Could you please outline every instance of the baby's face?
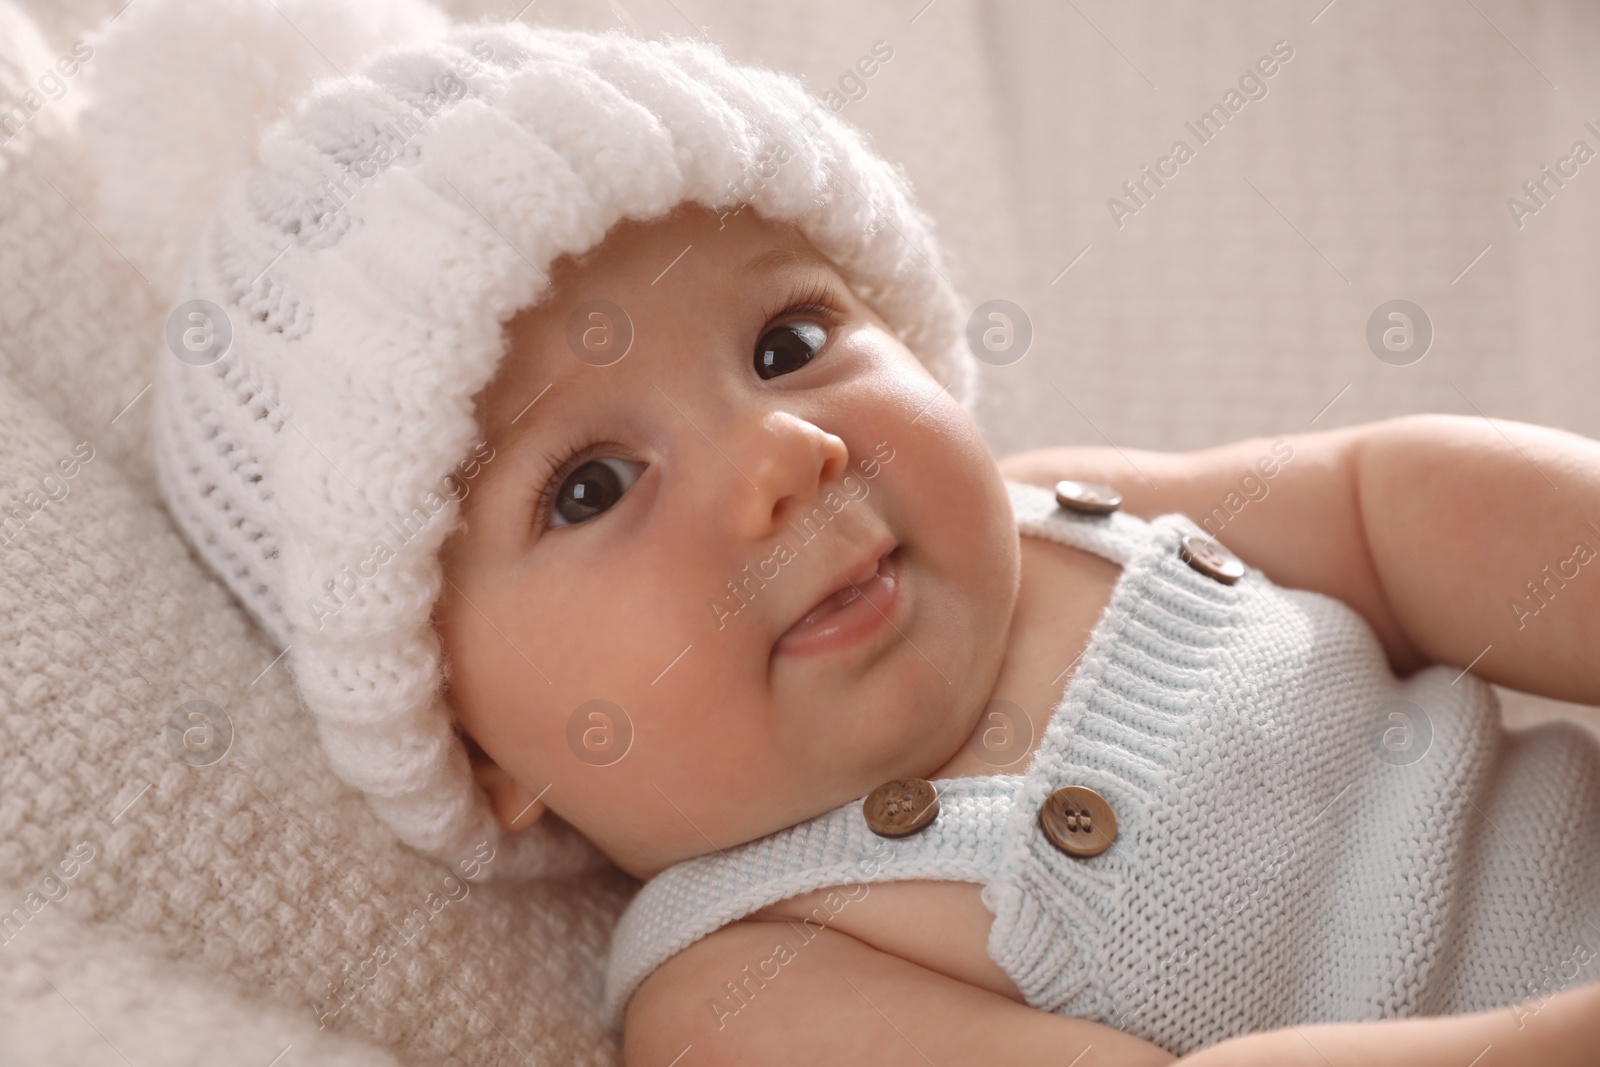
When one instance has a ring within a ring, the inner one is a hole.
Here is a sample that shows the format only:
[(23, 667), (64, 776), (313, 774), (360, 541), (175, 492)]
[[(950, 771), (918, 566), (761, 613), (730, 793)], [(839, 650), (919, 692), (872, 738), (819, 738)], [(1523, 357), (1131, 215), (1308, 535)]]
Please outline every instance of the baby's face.
[[(478, 399), (480, 426), (494, 453), (474, 479), (442, 558), (447, 582), (433, 616), (450, 666), (447, 695), (462, 728), (482, 750), (473, 767), (503, 825), (521, 829), (549, 806), (633, 875), (646, 879), (675, 862), (747, 841), (823, 813), (899, 775), (929, 776), (969, 738), (999, 672), (1019, 579), (1018, 540), (1001, 476), (973, 422), (799, 232), (746, 210), (723, 219), (692, 203), (648, 224), (622, 223), (581, 263), (559, 261), (548, 298), (507, 325), (510, 347), (496, 378)], [(616, 362), (621, 319), (587, 316), (590, 302), (607, 301), (631, 320), (632, 344)], [(823, 305), (785, 314), (793, 296)]]

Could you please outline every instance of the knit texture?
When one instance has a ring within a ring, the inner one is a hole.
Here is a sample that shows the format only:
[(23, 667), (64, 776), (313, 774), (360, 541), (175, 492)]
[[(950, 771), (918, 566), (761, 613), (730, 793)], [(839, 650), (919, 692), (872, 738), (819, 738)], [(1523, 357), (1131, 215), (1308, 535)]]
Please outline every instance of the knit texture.
[[(365, 1039), (378, 1046), (364, 1062), (383, 1063), (385, 1049), (407, 1063), (598, 1065), (620, 1062), (598, 1013), (607, 932), (636, 883), (613, 869), (561, 881), (467, 883), (462, 874), (405, 846), (329, 768), (275, 649), (190, 551), (157, 501), (134, 486), (108, 456), (48, 416), (42, 403), (0, 375), (0, 501), (19, 508), (0, 541), (0, 889), (0, 1063), (79, 1064), (122, 1063), (102, 1042), (78, 1056), (76, 1037), (52, 1037), (43, 1020), (58, 1018), (87, 1031), (74, 1003), (135, 1063), (268, 1063), (293, 1041), (296, 1063), (338, 1062), (346, 1042), (300, 1041), (297, 1032)], [(170, 725), (179, 709), (199, 699), (232, 727), (231, 743), (201, 766), (176, 759)], [(292, 1023), (277, 1031), (261, 1024), (279, 1017)], [(184, 1014), (182, 1006), (203, 999), (205, 1010)], [(227, 1036), (206, 1044), (212, 1024)]]
[[(732, 64), (707, 40), (533, 28), (522, 22), (449, 26), (429, 6), (411, 0), (388, 15), (352, 0), (316, 5), (285, 20), (267, 0), (214, 0), (198, 27), (187, 2), (145, 0), (108, 31), (97, 96), (83, 124), (108, 173), (100, 204), (109, 235), (150, 262), (174, 305), (209, 300), (212, 337), (232, 331), (226, 353), (202, 365), (161, 352), (152, 397), (158, 485), (182, 532), (280, 647), (333, 766), (410, 845), (451, 863), (488, 839), (504, 858), (483, 876), (557, 874), (601, 863), (592, 845), (547, 819), (504, 835), (475, 781), (445, 698), (442, 650), (429, 616), (444, 582), (437, 550), (459, 522), (459, 503), (491, 450), (483, 448), (473, 400), (492, 378), (506, 349), (503, 324), (547, 295), (553, 261), (592, 249), (619, 220), (656, 218), (684, 201), (794, 224), (957, 399), (971, 398), (975, 376), (960, 301), (943, 276), (929, 219), (913, 204), (907, 178), (787, 74)], [(253, 133), (291, 81), (272, 62), (313, 63), (296, 28), (303, 14), (347, 44), (384, 35), (402, 41), (313, 86), (255, 143)], [(228, 66), (214, 41), (247, 43), (249, 55)], [(194, 90), (212, 79), (231, 88), (215, 100)], [(215, 128), (222, 146), (212, 153), (204, 133)]]
[[(676, 865), (649, 882), (624, 913), (613, 940), (604, 1005), (615, 1028), (636, 985), (666, 958), (721, 926), (772, 903), (824, 886), (928, 877), (976, 882), (995, 917), (987, 949), (1035, 1008), (1119, 1027), (1180, 1055), (1235, 1035), (1289, 1025), (1469, 1012), (1549, 995), (1570, 983), (1594, 981), (1600, 962), (1600, 746), (1570, 722), (1507, 734), (1491, 687), (1476, 676), (1438, 665), (1397, 680), (1367, 622), (1336, 598), (1277, 586), (1252, 566), (1231, 586), (1192, 569), (1177, 552), (1183, 535), (1205, 533), (1183, 515), (1088, 517), (1056, 508), (1049, 490), (1007, 483), (1020, 532), (1091, 550), (1123, 564), (1123, 572), (1030, 762), (1022, 774), (937, 780), (941, 813), (920, 835), (887, 842), (867, 830), (858, 801), (754, 842)], [(1064, 855), (1042, 834), (1037, 814), (1048, 795), (1063, 785), (1089, 786), (1105, 797), (1118, 817), (1117, 841), (1089, 859)]]
[(80, 438), (92, 438), (100, 455), (115, 457), (140, 488), (153, 488), (154, 476), (148, 453), (147, 411), (138, 407), (119, 418), (149, 384), (149, 330), (159, 326), (157, 301), (137, 272), (112, 248), (89, 231), (75, 205), (91, 205), (95, 184), (87, 153), (73, 131), (73, 118), (83, 102), (91, 67), (105, 57), (96, 51), (80, 63), (68, 43), (52, 48), (32, 19), (9, 0), (0, 0), (0, 104), (26, 99), (45, 70), (58, 73), (62, 54), (78, 66), (59, 101), (36, 95), (41, 109), (18, 129), (16, 114), (7, 108), (0, 119), (0, 373), (25, 388)]
[[(358, 793), (333, 775), (275, 647), (184, 542), (155, 495), (146, 451), (150, 346), (166, 315), (134, 268), (75, 213), (92, 205), (97, 176), (66, 115), (95, 63), (111, 57), (100, 50), (0, 152), (0, 1063), (10, 1067), (243, 1064), (616, 1065), (621, 1053), (598, 1019), (602, 964), (609, 931), (636, 883), (611, 869), (562, 882), (474, 884), (402, 843)], [(12, 98), (69, 51), (71, 39), (46, 47), (29, 17), (0, 0), (0, 91)], [(227, 713), (232, 743), (216, 762), (200, 767), (176, 760), (167, 727), (182, 704), (199, 698)]]

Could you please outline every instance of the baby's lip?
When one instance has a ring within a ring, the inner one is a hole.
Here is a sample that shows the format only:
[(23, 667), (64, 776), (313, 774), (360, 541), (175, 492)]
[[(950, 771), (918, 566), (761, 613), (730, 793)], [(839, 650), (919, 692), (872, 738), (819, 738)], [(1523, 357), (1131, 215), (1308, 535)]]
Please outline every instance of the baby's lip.
[(853, 561), (838, 572), (836, 579), (794, 616), (779, 636), (779, 640), (831, 597), (843, 590), (869, 582), (877, 573), (882, 560), (893, 552), (898, 546), (894, 538), (885, 533), (866, 553), (856, 556)]

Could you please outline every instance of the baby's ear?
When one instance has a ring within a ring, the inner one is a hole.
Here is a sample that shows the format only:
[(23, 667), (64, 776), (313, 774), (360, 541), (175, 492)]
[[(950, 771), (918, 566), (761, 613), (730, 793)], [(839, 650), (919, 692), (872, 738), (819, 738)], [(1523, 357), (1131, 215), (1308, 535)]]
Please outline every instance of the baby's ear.
[(518, 783), (469, 737), (458, 731), (467, 749), (474, 777), (487, 796), (492, 811), (501, 827), (509, 833), (523, 829), (539, 820), (546, 810), (545, 804), (535, 799), (538, 794), (530, 792)]

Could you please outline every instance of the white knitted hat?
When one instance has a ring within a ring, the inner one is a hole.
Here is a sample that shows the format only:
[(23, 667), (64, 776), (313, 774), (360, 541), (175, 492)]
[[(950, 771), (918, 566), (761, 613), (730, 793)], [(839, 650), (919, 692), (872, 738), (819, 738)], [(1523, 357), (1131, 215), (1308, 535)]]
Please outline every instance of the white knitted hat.
[[(323, 79), (245, 153), (199, 226), (190, 222), (203, 186), (180, 175), (106, 194), (105, 210), (143, 238), (171, 279), (174, 316), (158, 366), (152, 427), (161, 492), (183, 533), (281, 647), (336, 773), (364, 793), (407, 844), (450, 862), (486, 839), (498, 849), (494, 872), (524, 877), (581, 870), (601, 857), (575, 830), (550, 816), (513, 835), (500, 830), (475, 779), (442, 692), (441, 645), (429, 619), (443, 580), (437, 551), (455, 523), (481, 438), (472, 399), (491, 380), (506, 348), (502, 325), (545, 295), (552, 260), (594, 247), (618, 220), (655, 218), (686, 199), (717, 211), (748, 203), (765, 217), (794, 223), (956, 398), (970, 403), (976, 379), (960, 303), (943, 276), (929, 221), (912, 203), (907, 179), (789, 75), (732, 64), (704, 40), (532, 28), (522, 23), (449, 26), (423, 5), (385, 5), (392, 45), (346, 76)], [(150, 114), (137, 77), (111, 74), (95, 132), (127, 166), (186, 152), (204, 133)], [(196, 7), (145, 0), (158, 13), (130, 21), (129, 36), (177, 33)], [(226, 17), (270, 38), (276, 12), (260, 0), (225, 0)], [(238, 56), (189, 60), (240, 78)], [(375, 21), (369, 9), (347, 4), (351, 24)], [(176, 249), (163, 226), (189, 230)]]

